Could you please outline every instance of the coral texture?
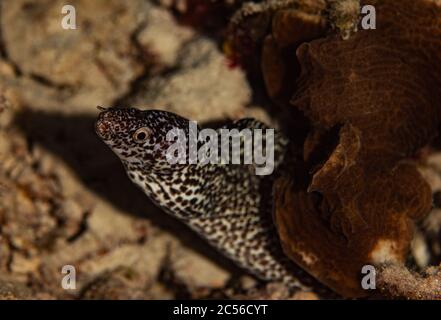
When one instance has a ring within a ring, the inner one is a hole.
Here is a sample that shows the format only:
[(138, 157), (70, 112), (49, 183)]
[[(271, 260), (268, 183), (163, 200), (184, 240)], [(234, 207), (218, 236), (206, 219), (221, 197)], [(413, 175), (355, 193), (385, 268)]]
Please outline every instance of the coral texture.
[(305, 142), (302, 159), (295, 159), (292, 176), (281, 178), (275, 192), (277, 196), (275, 217), (286, 254), (323, 282), (344, 296), (357, 296), (369, 294), (360, 287), (362, 265), (389, 262), (404, 263), (413, 235), (413, 223), (429, 212), (431, 205), (431, 190), (409, 159), (418, 150), (430, 142), (437, 133), (441, 108), (441, 7), (431, 1), (388, 1), (369, 1), (376, 6), (378, 29), (361, 31), (345, 41), (334, 35), (302, 45), (297, 51), (302, 70), (297, 90), (291, 101), (292, 107), (301, 109), (311, 122), (312, 129)]

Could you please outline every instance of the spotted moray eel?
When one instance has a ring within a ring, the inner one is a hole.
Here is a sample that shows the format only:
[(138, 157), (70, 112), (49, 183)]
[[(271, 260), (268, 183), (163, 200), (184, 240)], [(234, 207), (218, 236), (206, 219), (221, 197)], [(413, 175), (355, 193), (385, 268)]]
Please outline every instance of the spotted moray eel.
[[(262, 280), (280, 282), (292, 288), (307, 288), (306, 283), (298, 281), (299, 277), (305, 278), (305, 274), (283, 254), (272, 219), (272, 184), (277, 173), (264, 176), (255, 175), (254, 165), (218, 164), (170, 164), (166, 157), (166, 152), (172, 142), (167, 141), (166, 135), (170, 130), (180, 128), (188, 135), (189, 120), (169, 112), (157, 110), (142, 111), (134, 108), (110, 108), (102, 110), (95, 125), (95, 130), (99, 136), (121, 160), (129, 177), (153, 202), (167, 213), (181, 220), (221, 252), (242, 267)], [(268, 128), (262, 123), (253, 119), (243, 119), (228, 124), (225, 128), (241, 130), (245, 128), (256, 129)], [(275, 168), (281, 163), (288, 140), (276, 131), (275, 136)]]

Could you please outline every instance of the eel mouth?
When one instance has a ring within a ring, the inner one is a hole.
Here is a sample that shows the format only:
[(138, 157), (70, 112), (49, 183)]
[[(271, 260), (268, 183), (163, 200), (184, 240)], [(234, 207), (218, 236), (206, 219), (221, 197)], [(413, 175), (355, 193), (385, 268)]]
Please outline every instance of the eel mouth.
[(101, 111), (99, 114), (97, 119), (95, 123), (95, 130), (97, 134), (101, 139), (106, 141), (106, 142), (119, 136), (124, 136), (128, 133), (132, 131), (133, 127), (140, 127), (143, 123), (142, 119), (143, 112), (139, 110), (134, 108), (130, 108), (114, 107), (109, 108), (97, 107)]
[(96, 122), (95, 123), (95, 131), (100, 138), (104, 140), (109, 140), (111, 137), (113, 133), (112, 127), (105, 115), (106, 113), (105, 111), (100, 113)]
[(105, 141), (111, 140), (115, 135), (120, 130), (124, 129), (122, 124), (126, 123), (125, 119), (127, 110), (120, 108), (106, 108), (100, 106), (96, 107), (101, 111), (98, 116), (98, 118), (95, 123), (95, 131), (100, 138)]

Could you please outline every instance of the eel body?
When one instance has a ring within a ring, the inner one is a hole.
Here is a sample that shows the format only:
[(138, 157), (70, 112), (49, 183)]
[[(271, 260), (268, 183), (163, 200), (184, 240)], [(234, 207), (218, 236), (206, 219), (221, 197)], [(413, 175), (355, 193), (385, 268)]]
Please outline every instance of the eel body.
[[(173, 143), (167, 140), (167, 132), (180, 128), (188, 137), (190, 121), (173, 113), (157, 110), (142, 111), (134, 108), (109, 108), (101, 112), (95, 126), (96, 131), (99, 136), (121, 160), (129, 177), (153, 202), (167, 213), (183, 221), (213, 246), (240, 266), (263, 280), (282, 282), (291, 287), (306, 287), (297, 280), (302, 271), (289, 260), (282, 252), (272, 218), (272, 186), (278, 167), (282, 161), (287, 141), (281, 133), (275, 133), (274, 152), (275, 173), (268, 175), (256, 175), (255, 164), (225, 164), (213, 163), (197, 164), (182, 163), (171, 164), (167, 157), (167, 151)], [(228, 124), (222, 129), (263, 129), (268, 129), (263, 123), (253, 119), (242, 119)]]

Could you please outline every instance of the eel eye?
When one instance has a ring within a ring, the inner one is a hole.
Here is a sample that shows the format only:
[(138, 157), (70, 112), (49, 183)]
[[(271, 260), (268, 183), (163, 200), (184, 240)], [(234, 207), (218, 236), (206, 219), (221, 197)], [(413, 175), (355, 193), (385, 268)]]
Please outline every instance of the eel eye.
[(151, 131), (147, 128), (139, 128), (139, 129), (135, 131), (133, 135), (133, 139), (135, 142), (140, 143), (145, 142), (149, 137), (151, 133)]

